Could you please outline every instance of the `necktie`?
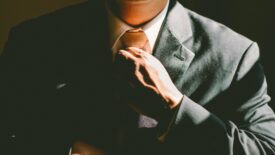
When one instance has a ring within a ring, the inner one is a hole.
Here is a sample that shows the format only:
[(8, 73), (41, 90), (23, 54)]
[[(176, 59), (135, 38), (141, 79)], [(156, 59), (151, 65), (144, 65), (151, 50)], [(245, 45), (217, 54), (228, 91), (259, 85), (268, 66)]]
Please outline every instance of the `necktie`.
[(153, 52), (152, 51), (150, 47), (149, 41), (146, 35), (142, 29), (133, 29), (125, 32), (120, 39), (123, 50), (124, 49), (128, 47), (136, 47), (141, 49), (149, 53)]
[[(142, 29), (133, 29), (127, 31), (121, 36), (120, 41), (122, 49), (124, 49), (128, 47), (136, 47), (141, 49), (151, 54), (152, 52), (151, 47), (150, 49), (149, 41), (146, 35)], [(139, 114), (138, 123), (138, 127), (141, 128), (152, 128), (157, 126), (157, 121), (152, 118), (149, 117), (141, 114)]]

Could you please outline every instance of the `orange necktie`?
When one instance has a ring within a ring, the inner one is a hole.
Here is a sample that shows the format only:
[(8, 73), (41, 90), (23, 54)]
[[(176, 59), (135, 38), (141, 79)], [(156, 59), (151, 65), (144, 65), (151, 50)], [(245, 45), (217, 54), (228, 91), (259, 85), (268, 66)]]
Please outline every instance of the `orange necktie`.
[(125, 32), (120, 39), (123, 50), (124, 49), (128, 47), (136, 47), (141, 49), (149, 53), (153, 52), (150, 46), (149, 41), (146, 35), (142, 29), (133, 29)]
[[(128, 47), (136, 47), (141, 49), (151, 54), (152, 52), (151, 48), (149, 44), (149, 41), (145, 33), (142, 29), (133, 29), (125, 32), (120, 39), (123, 50), (124, 49)], [(152, 128), (156, 126), (157, 126), (157, 121), (147, 116), (141, 114), (139, 115), (138, 126), (140, 128)]]

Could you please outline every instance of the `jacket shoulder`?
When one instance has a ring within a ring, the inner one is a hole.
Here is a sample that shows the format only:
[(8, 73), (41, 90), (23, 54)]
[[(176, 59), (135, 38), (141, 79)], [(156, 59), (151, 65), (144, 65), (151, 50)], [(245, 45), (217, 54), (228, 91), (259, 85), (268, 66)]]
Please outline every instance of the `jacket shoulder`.
[(62, 54), (62, 46), (64, 49), (68, 45), (73, 45), (77, 43), (77, 39), (81, 38), (81, 36), (87, 32), (88, 28), (89, 18), (91, 7), (88, 2), (82, 3), (66, 7), (28, 20), (21, 23), (12, 28), (10, 31), (8, 40), (3, 51), (3, 55), (7, 54), (10, 55), (16, 55), (16, 57), (29, 58), (43, 57), (47, 57), (47, 55), (50, 55), (49, 52), (56, 55), (57, 53)]
[(213, 92), (217, 92), (217, 90), (226, 90), (232, 83), (237, 77), (240, 72), (246, 73), (250, 70), (252, 66), (258, 62), (259, 58), (259, 50), (257, 44), (253, 41), (222, 24), (198, 14), (194, 12), (187, 9), (187, 11), (190, 21), (193, 35), (192, 40), (192, 49), (195, 54), (194, 62), (192, 66), (194, 69), (192, 70), (198, 70), (196, 75), (200, 74), (202, 75), (197, 77), (199, 78), (203, 77), (205, 81), (209, 80), (208, 83), (215, 81), (213, 85)]
[[(43, 33), (43, 35), (46, 35), (50, 33), (61, 32), (67, 28), (73, 27), (76, 23), (81, 24), (82, 21), (83, 23), (83, 17), (84, 19), (86, 15), (87, 17), (88, 6), (87, 2), (83, 3), (82, 3), (70, 6), (42, 15), (22, 22), (12, 28), (10, 33), (13, 34), (19, 33), (19, 36), (23, 34), (28, 33), (28, 35), (35, 34), (33, 33), (39, 34)], [(25, 35), (22, 36), (26, 37)]]
[[(216, 50), (222, 51), (233, 52), (232, 54), (242, 55), (242, 54), (253, 42), (252, 40), (236, 32), (230, 28), (226, 26), (225, 25), (203, 16), (197, 13), (187, 9), (188, 14), (192, 25), (193, 31), (194, 40), (197, 40), (202, 42), (208, 45), (208, 48), (210, 48), (215, 51), (218, 51)], [(222, 52), (225, 53), (227, 52)]]

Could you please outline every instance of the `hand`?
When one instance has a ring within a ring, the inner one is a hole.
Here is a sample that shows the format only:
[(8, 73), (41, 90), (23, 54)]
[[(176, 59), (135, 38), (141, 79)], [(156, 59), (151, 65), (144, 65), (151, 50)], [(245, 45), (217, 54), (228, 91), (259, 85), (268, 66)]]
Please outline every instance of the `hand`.
[[(160, 61), (150, 54), (140, 49), (133, 47), (131, 47), (126, 50), (120, 50), (118, 56), (122, 57), (127, 63), (128, 61), (128, 66), (132, 66), (132, 70), (123, 70), (132, 73), (127, 73), (123, 76), (129, 76), (128, 81), (129, 85), (134, 89), (131, 90), (141, 90), (139, 92), (140, 98), (144, 98), (148, 101), (152, 101), (152, 100), (156, 101), (152, 96), (157, 96), (160, 100), (164, 101), (167, 106), (171, 109), (175, 108), (180, 102), (183, 96), (173, 83), (169, 75), (164, 67), (160, 62)], [(138, 104), (134, 104), (134, 108), (139, 111), (149, 111)], [(153, 104), (152, 102), (148, 102), (148, 104)], [(138, 93), (137, 91), (133, 93)]]

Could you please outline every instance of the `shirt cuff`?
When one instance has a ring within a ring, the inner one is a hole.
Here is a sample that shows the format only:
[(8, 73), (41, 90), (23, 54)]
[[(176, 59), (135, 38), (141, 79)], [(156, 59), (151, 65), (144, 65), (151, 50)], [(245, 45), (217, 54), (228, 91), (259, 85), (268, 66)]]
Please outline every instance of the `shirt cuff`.
[(180, 102), (178, 106), (177, 104), (177, 108), (176, 106), (170, 113), (169, 115), (168, 113), (168, 120), (167, 118), (166, 123), (161, 123), (163, 124), (159, 126), (159, 130), (157, 134), (157, 139), (162, 142), (164, 142), (170, 130), (173, 126), (174, 122), (175, 122), (178, 111), (181, 105), (183, 100), (184, 100), (184, 95)]

